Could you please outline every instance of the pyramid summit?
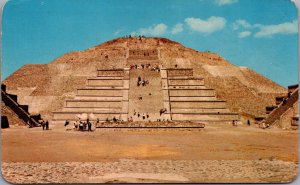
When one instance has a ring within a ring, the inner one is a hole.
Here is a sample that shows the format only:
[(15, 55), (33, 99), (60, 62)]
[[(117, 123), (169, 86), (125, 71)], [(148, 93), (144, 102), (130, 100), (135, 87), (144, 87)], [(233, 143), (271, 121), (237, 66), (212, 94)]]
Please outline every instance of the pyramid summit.
[(234, 65), (215, 53), (198, 51), (185, 47), (179, 43), (163, 38), (125, 37), (109, 41), (83, 51), (71, 52), (64, 55), (47, 64), (25, 65), (10, 76), (3, 82), (7, 87), (7, 91), (17, 95), (20, 103), (29, 105), (29, 112), (33, 114), (39, 113), (53, 121), (76, 120), (77, 114), (94, 113), (94, 118), (102, 121), (115, 118), (125, 121), (131, 120), (136, 121), (151, 121), (162, 120), (206, 122), (231, 122), (235, 120), (242, 120), (253, 119), (258, 116), (265, 116), (265, 107), (275, 105), (275, 97), (286, 95), (287, 89), (248, 68)]

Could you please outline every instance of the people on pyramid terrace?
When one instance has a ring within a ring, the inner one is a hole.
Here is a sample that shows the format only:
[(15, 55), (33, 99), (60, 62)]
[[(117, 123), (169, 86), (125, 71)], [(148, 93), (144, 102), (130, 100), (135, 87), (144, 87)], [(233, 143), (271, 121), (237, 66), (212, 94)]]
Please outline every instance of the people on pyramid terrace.
[(140, 85), (145, 86), (149, 85), (149, 80), (141, 79), (140, 75), (137, 80), (137, 84), (138, 88)]
[(160, 110), (160, 116), (164, 113), (168, 112), (167, 111), (167, 109), (165, 108), (161, 109)]
[(131, 69), (129, 70), (138, 69), (143, 69), (141, 70), (150, 69), (152, 71), (160, 72), (160, 66), (157, 64), (156, 64), (153, 66), (152, 67), (150, 63), (146, 64), (130, 64), (129, 68)]
[(133, 117), (130, 117), (128, 120), (128, 122), (133, 122)]

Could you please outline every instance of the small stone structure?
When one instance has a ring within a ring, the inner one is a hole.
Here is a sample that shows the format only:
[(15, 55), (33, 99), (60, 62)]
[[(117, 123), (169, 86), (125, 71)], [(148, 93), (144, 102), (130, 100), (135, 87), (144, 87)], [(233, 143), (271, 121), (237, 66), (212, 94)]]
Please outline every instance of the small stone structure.
[(293, 85), (288, 87), (288, 92), (286, 96), (284, 96), (276, 97), (276, 106), (270, 106), (266, 107), (266, 112), (267, 116), (258, 123), (259, 124), (264, 128), (276, 125), (279, 127), (287, 129), (298, 129), (298, 121), (299, 117), (298, 108), (299, 101), (297, 100), (299, 99), (298, 84), (297, 85)]

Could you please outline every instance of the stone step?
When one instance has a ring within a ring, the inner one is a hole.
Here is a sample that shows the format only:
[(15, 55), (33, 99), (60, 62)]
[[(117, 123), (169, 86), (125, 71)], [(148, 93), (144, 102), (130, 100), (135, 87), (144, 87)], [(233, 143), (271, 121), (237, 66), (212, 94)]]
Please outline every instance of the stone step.
[(107, 88), (98, 89), (96, 88), (88, 88), (84, 89), (77, 89), (77, 95), (90, 96), (104, 96), (102, 97), (107, 96), (109, 97), (114, 96), (122, 96), (123, 94), (122, 89), (118, 89), (114, 88), (115, 89), (109, 88), (111, 89)]
[(179, 120), (183, 120), (198, 121), (202, 120), (217, 121), (226, 121), (239, 120), (239, 115), (234, 113), (230, 114), (231, 113), (219, 113), (221, 114), (213, 113), (204, 113), (198, 114), (200, 113), (194, 114), (193, 113), (187, 114), (176, 114), (172, 113), (171, 116), (173, 121)]
[[(61, 121), (65, 120), (74, 121), (78, 120), (78, 115), (82, 114), (84, 112), (53, 112), (53, 121)], [(115, 118), (120, 119), (122, 114), (118, 113), (105, 113), (93, 112), (95, 118), (94, 119), (90, 118), (91, 121), (93, 121), (97, 120), (97, 118), (101, 121), (105, 121), (107, 119), (111, 120), (112, 119), (115, 117)]]
[(166, 69), (167, 71), (168, 77), (192, 77), (193, 75), (193, 69), (191, 68), (168, 68)]
[(180, 77), (168, 77), (169, 80), (203, 80), (205, 79), (201, 77), (189, 76), (182, 76)]
[(74, 107), (91, 108), (117, 108), (122, 107), (123, 103), (122, 101), (110, 101), (86, 100), (66, 100), (66, 107)]
[(98, 107), (94, 108), (93, 107), (89, 108), (75, 107), (64, 107), (62, 111), (63, 112), (76, 112), (89, 113), (93, 112), (106, 113), (120, 113), (122, 112), (122, 108), (96, 108)]
[(225, 108), (197, 108), (199, 109), (195, 108), (187, 108), (183, 109), (177, 108), (176, 109), (172, 109), (171, 112), (172, 113), (219, 113), (217, 112), (222, 113), (228, 113), (230, 112), (229, 109)]
[(169, 89), (208, 89), (203, 85), (172, 85), (167, 88)]
[(215, 96), (215, 92), (214, 89), (169, 89), (169, 92), (170, 96)]
[(226, 102), (224, 101), (214, 100), (216, 101), (176, 101), (170, 102), (171, 109), (178, 108), (184, 109), (185, 108), (226, 108)]
[(168, 81), (169, 85), (173, 86), (172, 85), (176, 86), (177, 85), (204, 85), (204, 79), (187, 79), (189, 78), (185, 79), (182, 78), (178, 79), (170, 79), (170, 77)]
[(124, 69), (112, 69), (102, 70), (98, 69), (97, 74), (98, 77), (102, 76), (106, 76), (119, 77), (123, 77), (124, 75)]
[(87, 85), (90, 86), (111, 86), (122, 87), (123, 85), (123, 79), (88, 79), (87, 81)]
[(89, 100), (104, 101), (122, 101), (123, 97), (121, 96), (110, 96), (112, 97), (106, 96), (77, 96), (76, 95), (75, 100)]
[(213, 101), (218, 99), (214, 96), (193, 96), (195, 97), (191, 96), (186, 96), (188, 97), (170, 97), (170, 101)]
[(79, 88), (82, 89), (97, 89), (112, 90), (110, 89), (115, 90), (115, 89), (118, 90), (128, 90), (128, 88), (124, 88), (122, 84), (122, 86), (108, 85), (99, 85), (101, 86), (97, 85), (87, 85), (83, 88)]
[(87, 79), (90, 80), (122, 80), (125, 78), (123, 77), (106, 76), (101, 76), (99, 77), (92, 77)]

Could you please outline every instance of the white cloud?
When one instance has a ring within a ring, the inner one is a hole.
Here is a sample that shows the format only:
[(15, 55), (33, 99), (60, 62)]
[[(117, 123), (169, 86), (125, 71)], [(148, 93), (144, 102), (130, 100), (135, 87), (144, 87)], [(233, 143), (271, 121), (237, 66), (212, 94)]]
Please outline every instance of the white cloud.
[(226, 23), (226, 19), (222, 17), (217, 17), (213, 16), (205, 20), (198, 18), (192, 18), (194, 17), (187, 18), (186, 17), (185, 22), (192, 30), (203, 33), (210, 33), (221, 30), (225, 27)]
[(249, 31), (243, 31), (245, 32), (240, 32), (238, 36), (240, 38), (245, 38), (251, 35), (252, 33)]
[(116, 31), (112, 34), (115, 36), (119, 35), (122, 31), (122, 29), (120, 29)]
[(136, 32), (132, 32), (131, 35), (151, 35), (156, 36), (165, 34), (165, 33), (167, 30), (167, 25), (166, 25), (162, 23), (156, 25), (154, 25), (147, 28), (141, 28), (137, 31)]
[(183, 31), (183, 24), (181, 23), (176, 24), (174, 27), (173, 27), (171, 32), (172, 34), (176, 34), (179, 33)]
[(267, 37), (271, 37), (274, 35), (279, 34), (283, 34), (287, 35), (290, 34), (294, 34), (298, 33), (298, 22), (299, 21), (295, 20), (292, 22), (287, 22), (276, 25), (264, 25), (256, 24), (256, 25), (260, 30), (254, 35), (256, 38)]
[(233, 24), (233, 29), (236, 30), (240, 29), (241, 27), (247, 29), (254, 27), (253, 26), (245, 20), (240, 19), (236, 20)]
[(219, 6), (222, 6), (231, 4), (236, 3), (239, 1), (237, 0), (216, 0), (213, 2)]

